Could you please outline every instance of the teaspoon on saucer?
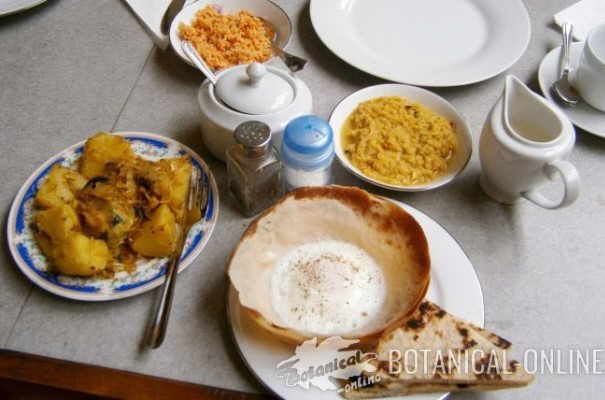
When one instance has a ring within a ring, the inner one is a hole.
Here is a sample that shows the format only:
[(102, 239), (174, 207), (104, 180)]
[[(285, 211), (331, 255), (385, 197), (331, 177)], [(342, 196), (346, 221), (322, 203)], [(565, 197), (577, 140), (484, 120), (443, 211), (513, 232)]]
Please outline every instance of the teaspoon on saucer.
[(560, 72), (559, 79), (552, 85), (551, 90), (557, 100), (564, 105), (575, 106), (580, 101), (580, 97), (570, 83), (569, 78), (569, 74), (571, 70), (570, 61), (570, 46), (572, 38), (573, 26), (571, 23), (564, 23), (562, 27), (563, 44), (562, 45), (563, 55), (561, 59)]

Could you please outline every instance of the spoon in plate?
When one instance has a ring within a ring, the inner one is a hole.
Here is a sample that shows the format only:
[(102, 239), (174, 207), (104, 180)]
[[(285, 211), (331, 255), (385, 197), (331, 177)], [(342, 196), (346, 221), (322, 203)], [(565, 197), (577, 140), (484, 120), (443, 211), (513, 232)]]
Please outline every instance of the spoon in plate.
[(555, 97), (563, 105), (575, 106), (579, 102), (580, 98), (576, 91), (571, 85), (569, 79), (569, 74), (571, 70), (570, 61), (570, 47), (572, 39), (573, 27), (572, 23), (564, 23), (562, 27), (562, 33), (563, 39), (562, 48), (563, 54), (560, 66), (560, 75), (558, 80), (552, 85), (551, 90)]
[(197, 51), (191, 42), (187, 40), (183, 40), (181, 43), (181, 47), (183, 51), (186, 55), (197, 68), (209, 79), (212, 84), (216, 85), (217, 81), (216, 75), (214, 73)]
[(274, 54), (280, 58), (291, 72), (297, 72), (303, 69), (305, 65), (308, 61), (305, 59), (294, 55), (285, 51), (284, 49), (277, 45), (277, 40), (278, 38), (277, 31), (272, 23), (261, 17), (259, 17), (263, 22), (273, 33), (271, 40), (272, 49)]

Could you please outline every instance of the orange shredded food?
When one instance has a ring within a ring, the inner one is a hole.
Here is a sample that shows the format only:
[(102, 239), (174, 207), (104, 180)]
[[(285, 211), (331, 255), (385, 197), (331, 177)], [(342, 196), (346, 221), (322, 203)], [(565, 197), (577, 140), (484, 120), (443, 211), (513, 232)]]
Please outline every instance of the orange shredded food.
[(208, 65), (214, 69), (220, 69), (243, 63), (258, 62), (264, 62), (272, 56), (271, 40), (274, 35), (273, 30), (260, 18), (247, 11), (241, 11), (233, 15), (221, 14), (214, 6), (208, 6), (198, 11), (190, 26), (183, 23), (179, 26), (180, 38), (191, 41)]

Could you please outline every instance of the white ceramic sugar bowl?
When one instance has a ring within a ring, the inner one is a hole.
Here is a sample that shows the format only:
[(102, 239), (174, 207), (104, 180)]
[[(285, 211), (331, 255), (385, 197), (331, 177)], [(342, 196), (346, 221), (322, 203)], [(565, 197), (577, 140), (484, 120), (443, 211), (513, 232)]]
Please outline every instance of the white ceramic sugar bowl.
[(198, 99), (201, 111), (201, 130), (204, 143), (214, 156), (224, 161), (226, 150), (235, 142), (233, 132), (238, 125), (246, 121), (254, 120), (263, 122), (270, 126), (275, 147), (279, 148), (283, 131), (288, 122), (295, 118), (312, 112), (312, 98), (310, 90), (304, 82), (289, 72), (265, 64), (254, 63), (247, 65), (240, 65), (221, 71), (217, 76), (217, 85), (211, 84), (208, 80), (202, 84), (198, 94)]

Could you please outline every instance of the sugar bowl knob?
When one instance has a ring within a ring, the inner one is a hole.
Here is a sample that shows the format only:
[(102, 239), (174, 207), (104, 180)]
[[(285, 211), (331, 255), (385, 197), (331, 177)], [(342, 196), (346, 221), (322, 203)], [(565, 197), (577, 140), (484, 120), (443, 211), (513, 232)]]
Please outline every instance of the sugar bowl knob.
[(246, 72), (249, 78), (250, 83), (253, 85), (257, 85), (267, 73), (266, 67), (262, 64), (256, 62), (252, 62), (246, 69)]

